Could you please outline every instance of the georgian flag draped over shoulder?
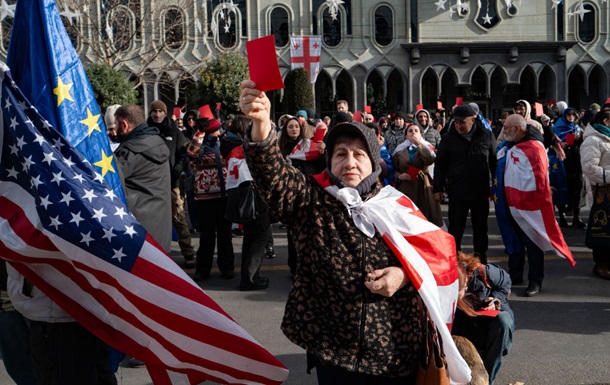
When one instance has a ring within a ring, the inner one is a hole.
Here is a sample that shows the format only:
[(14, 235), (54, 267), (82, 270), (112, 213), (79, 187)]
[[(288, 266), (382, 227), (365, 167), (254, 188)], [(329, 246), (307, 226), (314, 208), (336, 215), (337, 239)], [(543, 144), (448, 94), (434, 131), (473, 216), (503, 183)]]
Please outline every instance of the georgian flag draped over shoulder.
[(247, 164), (242, 145), (234, 147), (229, 153), (227, 162), (228, 166), (228, 171), (225, 184), (227, 190), (238, 187), (242, 182), (251, 181), (253, 180)]
[(31, 106), (10, 76), (7, 68), (2, 62), (0, 112), (0, 256), (75, 319), (100, 339), (119, 350), (144, 361), (155, 384), (198, 384), (207, 379), (222, 383), (237, 384), (279, 384), (287, 378), (287, 369), (257, 342), (204, 293), (162, 249), (130, 213), (107, 182), (78, 151)]
[(548, 158), (542, 142), (530, 140), (515, 145), (506, 152), (506, 162), (504, 170), (504, 190), (507, 203), (512, 217), (525, 234), (543, 251), (554, 251), (569, 262), (572, 267), (576, 264), (555, 218), (548, 173)]
[(301, 68), (305, 68), (310, 76), (310, 81), (313, 85), (318, 77), (321, 52), (321, 36), (316, 35), (314, 36), (294, 36), (290, 37), (290, 48), (292, 69)]
[(397, 257), (423, 300), (442, 338), (444, 351), (447, 359), (449, 374), (453, 384), (466, 384), (471, 380), (470, 370), (454, 344), (450, 331), (457, 302), (459, 288), (455, 242), (452, 236), (427, 220), (421, 212), (409, 198), (391, 186), (385, 187), (374, 197), (363, 203), (355, 188), (340, 188), (332, 184), (327, 172), (312, 176), (328, 193), (334, 196), (347, 207), (355, 224), (365, 235), (372, 237), (378, 231)]
[(314, 143), (309, 139), (302, 139), (293, 149), (290, 154), (288, 154), (287, 158), (291, 159), (307, 161), (315, 160), (320, 158), (321, 156), (316, 143)]

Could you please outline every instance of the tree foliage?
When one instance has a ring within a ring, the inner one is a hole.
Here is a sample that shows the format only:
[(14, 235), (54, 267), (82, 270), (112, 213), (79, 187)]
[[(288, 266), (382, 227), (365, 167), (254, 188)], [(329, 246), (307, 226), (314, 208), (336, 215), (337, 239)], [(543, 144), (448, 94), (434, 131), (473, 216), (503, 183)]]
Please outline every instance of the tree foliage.
[(86, 72), (93, 89), (95, 97), (102, 111), (105, 111), (108, 106), (115, 104), (120, 104), (137, 103), (137, 93), (132, 83), (121, 73), (113, 69), (110, 65), (104, 64), (95, 64), (86, 68)]
[(315, 105), (309, 73), (304, 68), (297, 68), (288, 74), (285, 81), (285, 93), (286, 105), (290, 107), (295, 112), (299, 110), (311, 109), (315, 109)]
[(195, 109), (208, 103), (213, 110), (217, 102), (222, 102), (222, 110), (225, 115), (239, 113), (240, 83), (249, 77), (247, 61), (245, 57), (239, 53), (225, 53), (209, 61), (205, 67), (200, 72), (201, 77), (194, 87), (187, 91), (187, 104), (189, 109)]

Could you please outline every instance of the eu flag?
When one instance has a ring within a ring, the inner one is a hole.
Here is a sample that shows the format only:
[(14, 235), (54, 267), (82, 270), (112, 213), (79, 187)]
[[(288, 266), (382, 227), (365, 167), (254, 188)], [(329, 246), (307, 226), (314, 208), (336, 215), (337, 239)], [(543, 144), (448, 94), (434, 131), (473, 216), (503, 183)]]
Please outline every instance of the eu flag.
[(110, 147), (102, 114), (96, 100), (83, 66), (71, 42), (54, 1), (50, 0), (17, 1), (7, 60), (7, 64), (12, 70), (13, 78), (24, 94), (37, 109), (39, 113), (73, 145), (95, 168), (110, 184), (118, 197), (125, 201), (116, 164)]

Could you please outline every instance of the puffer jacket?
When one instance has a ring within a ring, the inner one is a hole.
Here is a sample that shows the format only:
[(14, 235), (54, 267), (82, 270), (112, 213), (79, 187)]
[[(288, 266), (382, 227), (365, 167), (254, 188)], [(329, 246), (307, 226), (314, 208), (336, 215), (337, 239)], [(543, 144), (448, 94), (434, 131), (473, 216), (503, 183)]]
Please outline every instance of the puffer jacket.
[[(422, 342), (422, 330), (419, 313), (418, 295), (411, 282), (389, 298), (371, 293), (364, 285), (367, 272), (390, 266), (401, 266), (399, 262), (378, 232), (370, 239), (355, 226), (344, 205), (321, 188), (311, 176), (306, 176), (295, 168), (287, 165), (277, 146), (276, 134), (273, 130), (267, 139), (258, 143), (246, 143), (246, 154), (249, 167), (259, 190), (273, 215), (286, 224), (296, 237), (294, 241), (298, 256), (298, 265), (293, 285), (289, 295), (282, 324), (283, 333), (293, 342), (306, 350), (324, 364), (335, 365), (353, 372), (394, 377), (411, 375), (416, 370)], [(377, 194), (381, 187), (378, 183), (369, 195)]]
[(603, 177), (605, 172), (606, 184), (610, 184), (610, 138), (596, 130), (590, 124), (585, 128), (584, 137), (584, 141), (580, 147), (581, 163), (583, 172), (592, 185), (603, 185)]

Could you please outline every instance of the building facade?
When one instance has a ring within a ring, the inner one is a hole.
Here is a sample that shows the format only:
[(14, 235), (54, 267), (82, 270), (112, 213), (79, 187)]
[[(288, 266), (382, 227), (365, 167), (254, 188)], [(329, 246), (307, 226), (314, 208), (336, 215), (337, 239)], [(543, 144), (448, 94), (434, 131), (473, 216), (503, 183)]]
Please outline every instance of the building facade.
[[(585, 108), (594, 102), (602, 103), (608, 98), (610, 63), (608, 32), (610, 16), (607, 0), (409, 0), (359, 1), (287, 0), (173, 0), (57, 0), (65, 25), (72, 26), (73, 41), (85, 64), (104, 60), (136, 80), (145, 106), (155, 99), (164, 99), (168, 104), (183, 103), (184, 89), (196, 81), (200, 69), (212, 58), (223, 52), (245, 52), (245, 41), (273, 34), (280, 68), (284, 78), (290, 71), (290, 35), (321, 35), (323, 40), (319, 74), (315, 83), (316, 109), (321, 115), (333, 113), (336, 99), (347, 99), (351, 111), (362, 110), (369, 104), (375, 112), (412, 111), (418, 103), (435, 110), (438, 102), (450, 108), (458, 96), (478, 103), (488, 118), (496, 118), (517, 99), (536, 101), (566, 100), (572, 107)], [(16, 0), (0, 0), (3, 41), (10, 32), (10, 7)], [(273, 92), (275, 115), (291, 111), (282, 104), (282, 91)], [(3, 43), (0, 51), (5, 55), (8, 44)]]

